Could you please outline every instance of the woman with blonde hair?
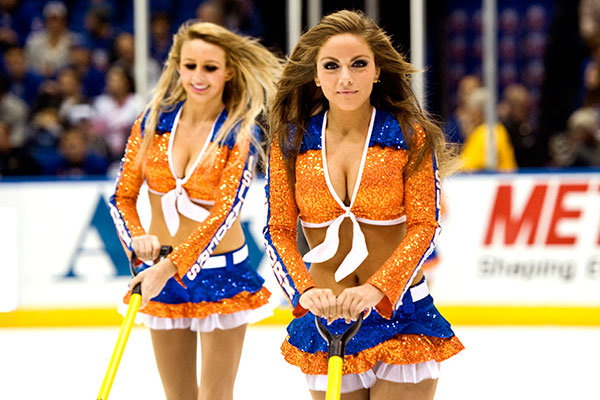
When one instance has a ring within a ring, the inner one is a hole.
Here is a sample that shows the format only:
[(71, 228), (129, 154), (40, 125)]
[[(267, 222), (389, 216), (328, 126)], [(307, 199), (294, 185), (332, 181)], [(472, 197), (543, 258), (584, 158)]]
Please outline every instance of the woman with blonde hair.
[[(139, 316), (150, 329), (156, 361), (167, 399), (231, 399), (247, 323), (258, 320), (272, 311), (267, 302), (271, 293), (263, 286), (264, 281), (249, 264), (247, 247), (239, 218), (239, 213), (253, 176), (253, 170), (261, 153), (260, 136), (256, 121), (275, 92), (275, 83), (281, 71), (280, 61), (255, 40), (235, 34), (215, 24), (191, 21), (183, 25), (174, 37), (173, 44), (151, 101), (133, 125), (110, 206), (115, 225), (128, 255), (133, 251), (145, 264), (139, 274), (130, 281), (130, 288), (141, 282), (142, 298)], [(142, 226), (136, 208), (139, 190), (145, 180), (148, 185), (151, 219), (147, 232)], [(196, 361), (197, 332), (200, 332), (202, 367), (199, 387), (197, 382)], [(161, 261), (157, 259), (161, 245), (173, 245), (173, 252)]]
[[(343, 399), (433, 399), (441, 362), (464, 348), (433, 304), (422, 269), (423, 262), (433, 250), (439, 233), (440, 167), (447, 172), (455, 159), (446, 148), (442, 131), (419, 106), (410, 86), (410, 75), (416, 72), (393, 47), (389, 37), (370, 19), (359, 12), (341, 11), (327, 16), (301, 37), (284, 68), (270, 116), (270, 128), (274, 133), (269, 160), (267, 187), (268, 216), (264, 234), (274, 272), (293, 309), (294, 319), (288, 327), (289, 335), (281, 347), (285, 360), (303, 370), (313, 399), (324, 399), (327, 382), (327, 343), (321, 338), (315, 325), (315, 316), (324, 318), (333, 334), (342, 334), (352, 321), (365, 311), (361, 328), (346, 346), (341, 390)], [(311, 250), (302, 257), (296, 246), (298, 217)]]

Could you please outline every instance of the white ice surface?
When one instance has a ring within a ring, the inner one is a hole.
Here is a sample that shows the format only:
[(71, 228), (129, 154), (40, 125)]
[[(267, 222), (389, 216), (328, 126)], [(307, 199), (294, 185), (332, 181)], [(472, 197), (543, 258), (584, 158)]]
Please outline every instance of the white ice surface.
[[(554, 399), (600, 399), (600, 388), (597, 383), (598, 371), (600, 328), (516, 327), (476, 327), (454, 326), (455, 331), (467, 348), (464, 352), (443, 364), (435, 400)], [(0, 399), (7, 400), (59, 399), (64, 400), (79, 400), (96, 399), (118, 332), (116, 328), (0, 329)], [(236, 400), (255, 399), (274, 399), (299, 400), (310, 399), (299, 371), (285, 363), (279, 353), (279, 346), (285, 334), (284, 326), (251, 326), (248, 331), (235, 390)], [(132, 332), (120, 365), (109, 399), (165, 399), (154, 362), (148, 331), (143, 328), (135, 328)]]

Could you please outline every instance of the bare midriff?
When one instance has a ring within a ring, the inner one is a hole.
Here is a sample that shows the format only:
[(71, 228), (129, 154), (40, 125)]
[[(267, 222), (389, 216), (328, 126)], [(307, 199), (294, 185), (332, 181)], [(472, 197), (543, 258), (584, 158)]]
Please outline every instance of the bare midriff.
[[(179, 228), (174, 238), (170, 235), (163, 216), (161, 201), (162, 194), (149, 193), (149, 199), (151, 210), (151, 222), (148, 230), (148, 234), (157, 236), (162, 245), (170, 245), (174, 247), (186, 240), (189, 235), (196, 229), (201, 222), (195, 221), (179, 214), (180, 222)], [(241, 224), (238, 217), (213, 252), (213, 254), (221, 254), (236, 250), (244, 245), (245, 239)], [(204, 207), (210, 210), (211, 206), (204, 205)]]
[[(362, 285), (378, 270), (393, 253), (406, 234), (406, 223), (389, 226), (384, 226), (359, 223), (364, 235), (369, 253), (367, 257), (355, 271), (339, 282), (335, 282), (334, 273), (349, 252), (352, 246), (353, 228), (351, 220), (347, 218), (340, 225), (339, 236), (340, 241), (338, 249), (334, 257), (324, 262), (312, 264), (309, 271), (317, 287), (322, 288), (326, 287), (332, 289), (336, 296), (346, 288)], [(317, 246), (325, 239), (327, 227), (312, 228), (302, 227), (310, 248)], [(420, 270), (413, 281), (411, 286), (419, 282), (424, 274)]]

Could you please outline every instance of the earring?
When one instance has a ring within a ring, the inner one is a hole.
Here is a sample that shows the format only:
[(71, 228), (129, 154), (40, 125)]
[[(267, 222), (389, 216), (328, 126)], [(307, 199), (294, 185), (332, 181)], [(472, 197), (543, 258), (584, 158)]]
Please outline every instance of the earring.
[(379, 83), (380, 81), (380, 79), (378, 78), (373, 82), (375, 83)]

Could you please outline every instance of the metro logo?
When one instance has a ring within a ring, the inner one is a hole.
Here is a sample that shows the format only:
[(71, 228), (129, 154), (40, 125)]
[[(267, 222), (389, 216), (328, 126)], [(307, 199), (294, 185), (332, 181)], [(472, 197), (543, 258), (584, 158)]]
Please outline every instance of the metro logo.
[(572, 192), (586, 192), (588, 188), (588, 184), (561, 184), (559, 187), (554, 208), (554, 210), (547, 236), (546, 244), (553, 245), (571, 245), (576, 243), (576, 236), (559, 236), (557, 233), (557, 226), (560, 220), (569, 218), (574, 219), (579, 219), (581, 215), (581, 210), (571, 210), (565, 209), (563, 202), (567, 195)]
[[(577, 241), (577, 237), (572, 235), (561, 235), (558, 231), (558, 226), (561, 221), (569, 219), (579, 219), (582, 213), (580, 209), (567, 209), (564, 204), (567, 197), (571, 195), (582, 194), (588, 191), (589, 185), (585, 183), (556, 183), (559, 187), (553, 187), (551, 183), (539, 183), (534, 186), (520, 214), (518, 210), (514, 210), (513, 197), (513, 184), (502, 184), (498, 186), (493, 206), (487, 227), (484, 242), (485, 247), (491, 245), (498, 232), (502, 233), (503, 227), (503, 245), (514, 245), (521, 233), (527, 234), (526, 244), (530, 246), (535, 244), (542, 214), (545, 207), (552, 207), (552, 212), (550, 222), (544, 236), (538, 242), (545, 245), (574, 245)], [(548, 195), (555, 192), (554, 196)], [(553, 190), (549, 191), (550, 186)]]

